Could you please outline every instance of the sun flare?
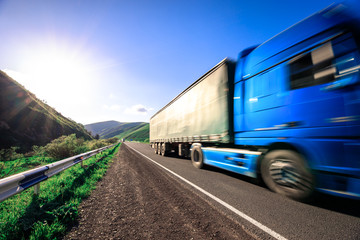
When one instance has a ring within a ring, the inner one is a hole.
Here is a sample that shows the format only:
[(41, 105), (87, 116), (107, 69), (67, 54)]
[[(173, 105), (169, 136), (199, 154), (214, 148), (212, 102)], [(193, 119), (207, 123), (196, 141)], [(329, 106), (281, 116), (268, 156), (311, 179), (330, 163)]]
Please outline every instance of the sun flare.
[(56, 85), (57, 90), (63, 90), (76, 87), (80, 85), (89, 78), (89, 67), (83, 59), (70, 53), (53, 50), (39, 55), (34, 56), (33, 60), (29, 64), (28, 68), (27, 73), (33, 80), (38, 81), (44, 85), (44, 87), (48, 87), (48, 83), (51, 83), (52, 87)]
[(17, 76), (21, 76), (20, 79), (12, 76), (21, 83), (28, 89), (37, 95), (41, 99), (55, 106), (68, 106), (84, 101), (84, 95), (93, 93), (96, 88), (94, 85), (95, 79), (94, 72), (94, 68), (90, 61), (87, 59), (86, 54), (81, 54), (80, 52), (58, 47), (53, 47), (49, 48), (44, 48), (34, 49), (30, 54), (28, 53), (24, 54), (22, 67)]

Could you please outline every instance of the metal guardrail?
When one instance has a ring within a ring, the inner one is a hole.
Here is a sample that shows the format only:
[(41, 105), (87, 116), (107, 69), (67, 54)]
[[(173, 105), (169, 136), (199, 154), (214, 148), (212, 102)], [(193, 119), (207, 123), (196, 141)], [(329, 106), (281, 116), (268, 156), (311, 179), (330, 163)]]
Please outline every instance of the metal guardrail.
[(35, 195), (39, 193), (39, 186), (40, 182), (46, 180), (54, 175), (67, 169), (71, 167), (76, 164), (81, 163), (85, 160), (107, 149), (117, 145), (117, 143), (111, 145), (94, 150), (65, 159), (46, 165), (30, 170), (7, 177), (0, 180), (0, 202), (33, 186), (35, 186), (34, 191)]

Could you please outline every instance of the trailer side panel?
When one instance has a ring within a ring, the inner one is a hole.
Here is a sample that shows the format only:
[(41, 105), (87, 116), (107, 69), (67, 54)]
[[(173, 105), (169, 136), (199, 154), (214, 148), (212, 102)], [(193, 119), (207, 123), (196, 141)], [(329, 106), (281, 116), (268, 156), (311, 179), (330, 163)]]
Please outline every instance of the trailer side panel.
[(151, 118), (150, 123), (150, 142), (190, 142), (194, 141), (201, 142), (219, 142), (226, 143), (231, 142), (232, 120), (232, 92), (231, 88), (233, 79), (235, 64), (225, 59), (203, 76), (195, 82), (166, 106)]

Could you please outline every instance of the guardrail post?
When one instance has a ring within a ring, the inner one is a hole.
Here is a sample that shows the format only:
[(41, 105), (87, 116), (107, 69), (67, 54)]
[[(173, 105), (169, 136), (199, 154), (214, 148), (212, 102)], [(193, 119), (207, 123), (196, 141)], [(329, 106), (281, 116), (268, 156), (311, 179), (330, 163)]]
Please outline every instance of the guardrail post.
[(39, 195), (40, 191), (40, 183), (39, 183), (35, 185), (34, 186), (34, 195)]

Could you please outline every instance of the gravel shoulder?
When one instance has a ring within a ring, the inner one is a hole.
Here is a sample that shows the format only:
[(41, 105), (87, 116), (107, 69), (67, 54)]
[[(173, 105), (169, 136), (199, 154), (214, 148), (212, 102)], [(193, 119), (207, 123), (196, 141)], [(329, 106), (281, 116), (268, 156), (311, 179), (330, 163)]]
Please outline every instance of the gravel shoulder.
[(222, 212), (218, 210), (207, 201), (160, 168), (132, 151), (124, 143), (114, 158), (106, 175), (98, 184), (91, 196), (82, 202), (79, 209), (79, 218), (77, 223), (63, 239), (253, 239), (239, 224), (229, 218)]

